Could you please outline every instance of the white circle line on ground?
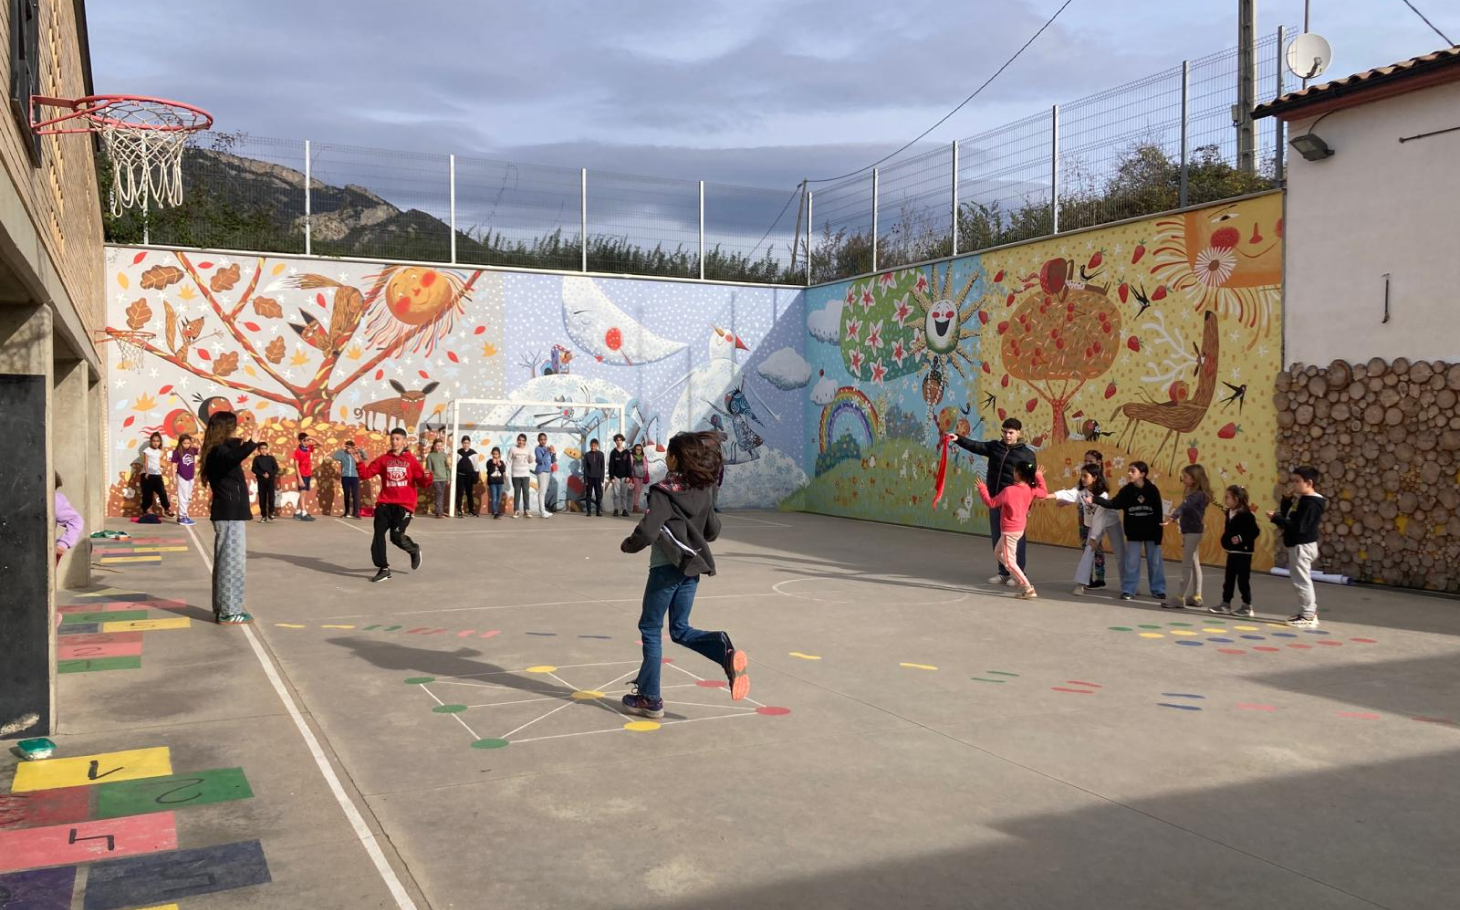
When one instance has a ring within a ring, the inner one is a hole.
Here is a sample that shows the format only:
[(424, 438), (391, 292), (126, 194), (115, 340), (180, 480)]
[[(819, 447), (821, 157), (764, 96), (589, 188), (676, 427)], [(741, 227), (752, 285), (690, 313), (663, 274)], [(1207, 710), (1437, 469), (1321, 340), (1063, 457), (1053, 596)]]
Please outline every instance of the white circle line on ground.
[[(853, 601), (835, 600), (814, 597), (783, 590), (783, 586), (804, 582), (838, 580), (856, 581), (897, 580), (890, 576), (880, 576), (841, 574), (822, 576), (809, 576), (784, 580), (773, 585), (772, 590), (777, 594), (824, 604), (845, 605)], [(957, 596), (946, 600), (909, 601), (897, 600), (898, 606), (935, 606), (950, 605), (964, 601), (969, 597), (969, 592), (946, 586), (918, 583), (917, 587), (929, 587), (958, 594)]]
[[(251, 626), (243, 626), (245, 636), (271, 684), (300, 733), (328, 786), (392, 896), (399, 910), (418, 910), (415, 904), (381, 849), (376, 837), (347, 793), (314, 734), (305, 721), (295, 700), (284, 685), (272, 660), (267, 654)], [(213, 565), (192, 526), (185, 526), (192, 537), (198, 554), (211, 576)]]

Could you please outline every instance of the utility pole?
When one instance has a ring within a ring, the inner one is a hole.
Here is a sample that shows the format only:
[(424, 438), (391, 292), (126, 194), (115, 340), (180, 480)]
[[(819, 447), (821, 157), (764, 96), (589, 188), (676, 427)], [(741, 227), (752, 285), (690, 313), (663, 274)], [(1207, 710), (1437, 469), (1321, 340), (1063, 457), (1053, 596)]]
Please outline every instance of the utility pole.
[(1257, 70), (1256, 49), (1256, 0), (1239, 0), (1238, 31), (1237, 102), (1233, 120), (1237, 133), (1237, 168), (1244, 173), (1254, 173), (1256, 165), (1255, 157), (1256, 139), (1252, 110), (1255, 106)]

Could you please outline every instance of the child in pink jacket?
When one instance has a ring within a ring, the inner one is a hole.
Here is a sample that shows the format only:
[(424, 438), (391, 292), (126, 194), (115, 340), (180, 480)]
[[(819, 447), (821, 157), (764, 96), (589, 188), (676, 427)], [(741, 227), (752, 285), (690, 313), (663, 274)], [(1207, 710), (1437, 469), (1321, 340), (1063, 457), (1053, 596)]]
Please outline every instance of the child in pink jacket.
[(997, 496), (991, 497), (984, 482), (980, 481), (977, 487), (987, 508), (1000, 510), (1000, 534), (998, 560), (1009, 572), (1020, 590), (1016, 597), (1023, 599), (1037, 598), (1037, 592), (1019, 567), (1017, 559), (1017, 546), (1025, 532), (1028, 514), (1034, 499), (1043, 499), (1049, 497), (1042, 470), (1027, 462), (1014, 465), (1015, 482), (1004, 487)]

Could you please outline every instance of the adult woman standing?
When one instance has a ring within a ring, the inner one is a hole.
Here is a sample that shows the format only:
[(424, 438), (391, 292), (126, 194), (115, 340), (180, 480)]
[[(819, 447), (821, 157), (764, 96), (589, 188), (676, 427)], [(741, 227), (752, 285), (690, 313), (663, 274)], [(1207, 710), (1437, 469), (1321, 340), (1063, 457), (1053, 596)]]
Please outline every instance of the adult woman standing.
[(209, 485), (212, 496), (210, 517), (215, 531), (212, 602), (216, 621), (220, 624), (237, 625), (252, 623), (254, 618), (244, 609), (245, 593), (246, 527), (252, 519), (248, 490), (242, 467), (243, 461), (252, 455), (258, 444), (252, 441), (253, 428), (245, 428), (240, 434), (236, 414), (227, 410), (213, 414), (208, 420), (200, 457), (202, 473)]

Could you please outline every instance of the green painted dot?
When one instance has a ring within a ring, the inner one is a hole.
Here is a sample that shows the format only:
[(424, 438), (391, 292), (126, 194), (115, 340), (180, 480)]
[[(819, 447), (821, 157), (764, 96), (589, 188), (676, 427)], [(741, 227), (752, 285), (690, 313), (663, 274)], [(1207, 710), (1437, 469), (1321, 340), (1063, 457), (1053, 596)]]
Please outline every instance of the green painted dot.
[(1120, 626), (1112, 626), (1107, 628), (1112, 631), (1125, 632), (1133, 631), (1132, 627)]
[(1192, 623), (1184, 622), (1169, 622), (1168, 625), (1174, 627), (1189, 627), (1193, 625)]
[(419, 677), (412, 677), (404, 680), (405, 684), (412, 684), (412, 685), (429, 683), (434, 681), (436, 677), (424, 676)]
[(1014, 677), (1018, 677), (1020, 674), (1004, 671), (989, 670), (991, 671), (986, 671), (991, 675)]
[(1164, 628), (1158, 624), (1140, 624), (1137, 628), (1146, 629), (1159, 629)]
[(474, 741), (471, 745), (472, 748), (479, 749), (495, 749), (507, 747), (510, 742), (504, 739), (487, 738)]
[(972, 681), (977, 681), (989, 683), (1003, 683), (1007, 680), (1001, 679), (992, 679), (976, 677), (972, 677)]
[(443, 704), (432, 708), (433, 713), (451, 714), (463, 712), (467, 709), (467, 706), (458, 704)]

